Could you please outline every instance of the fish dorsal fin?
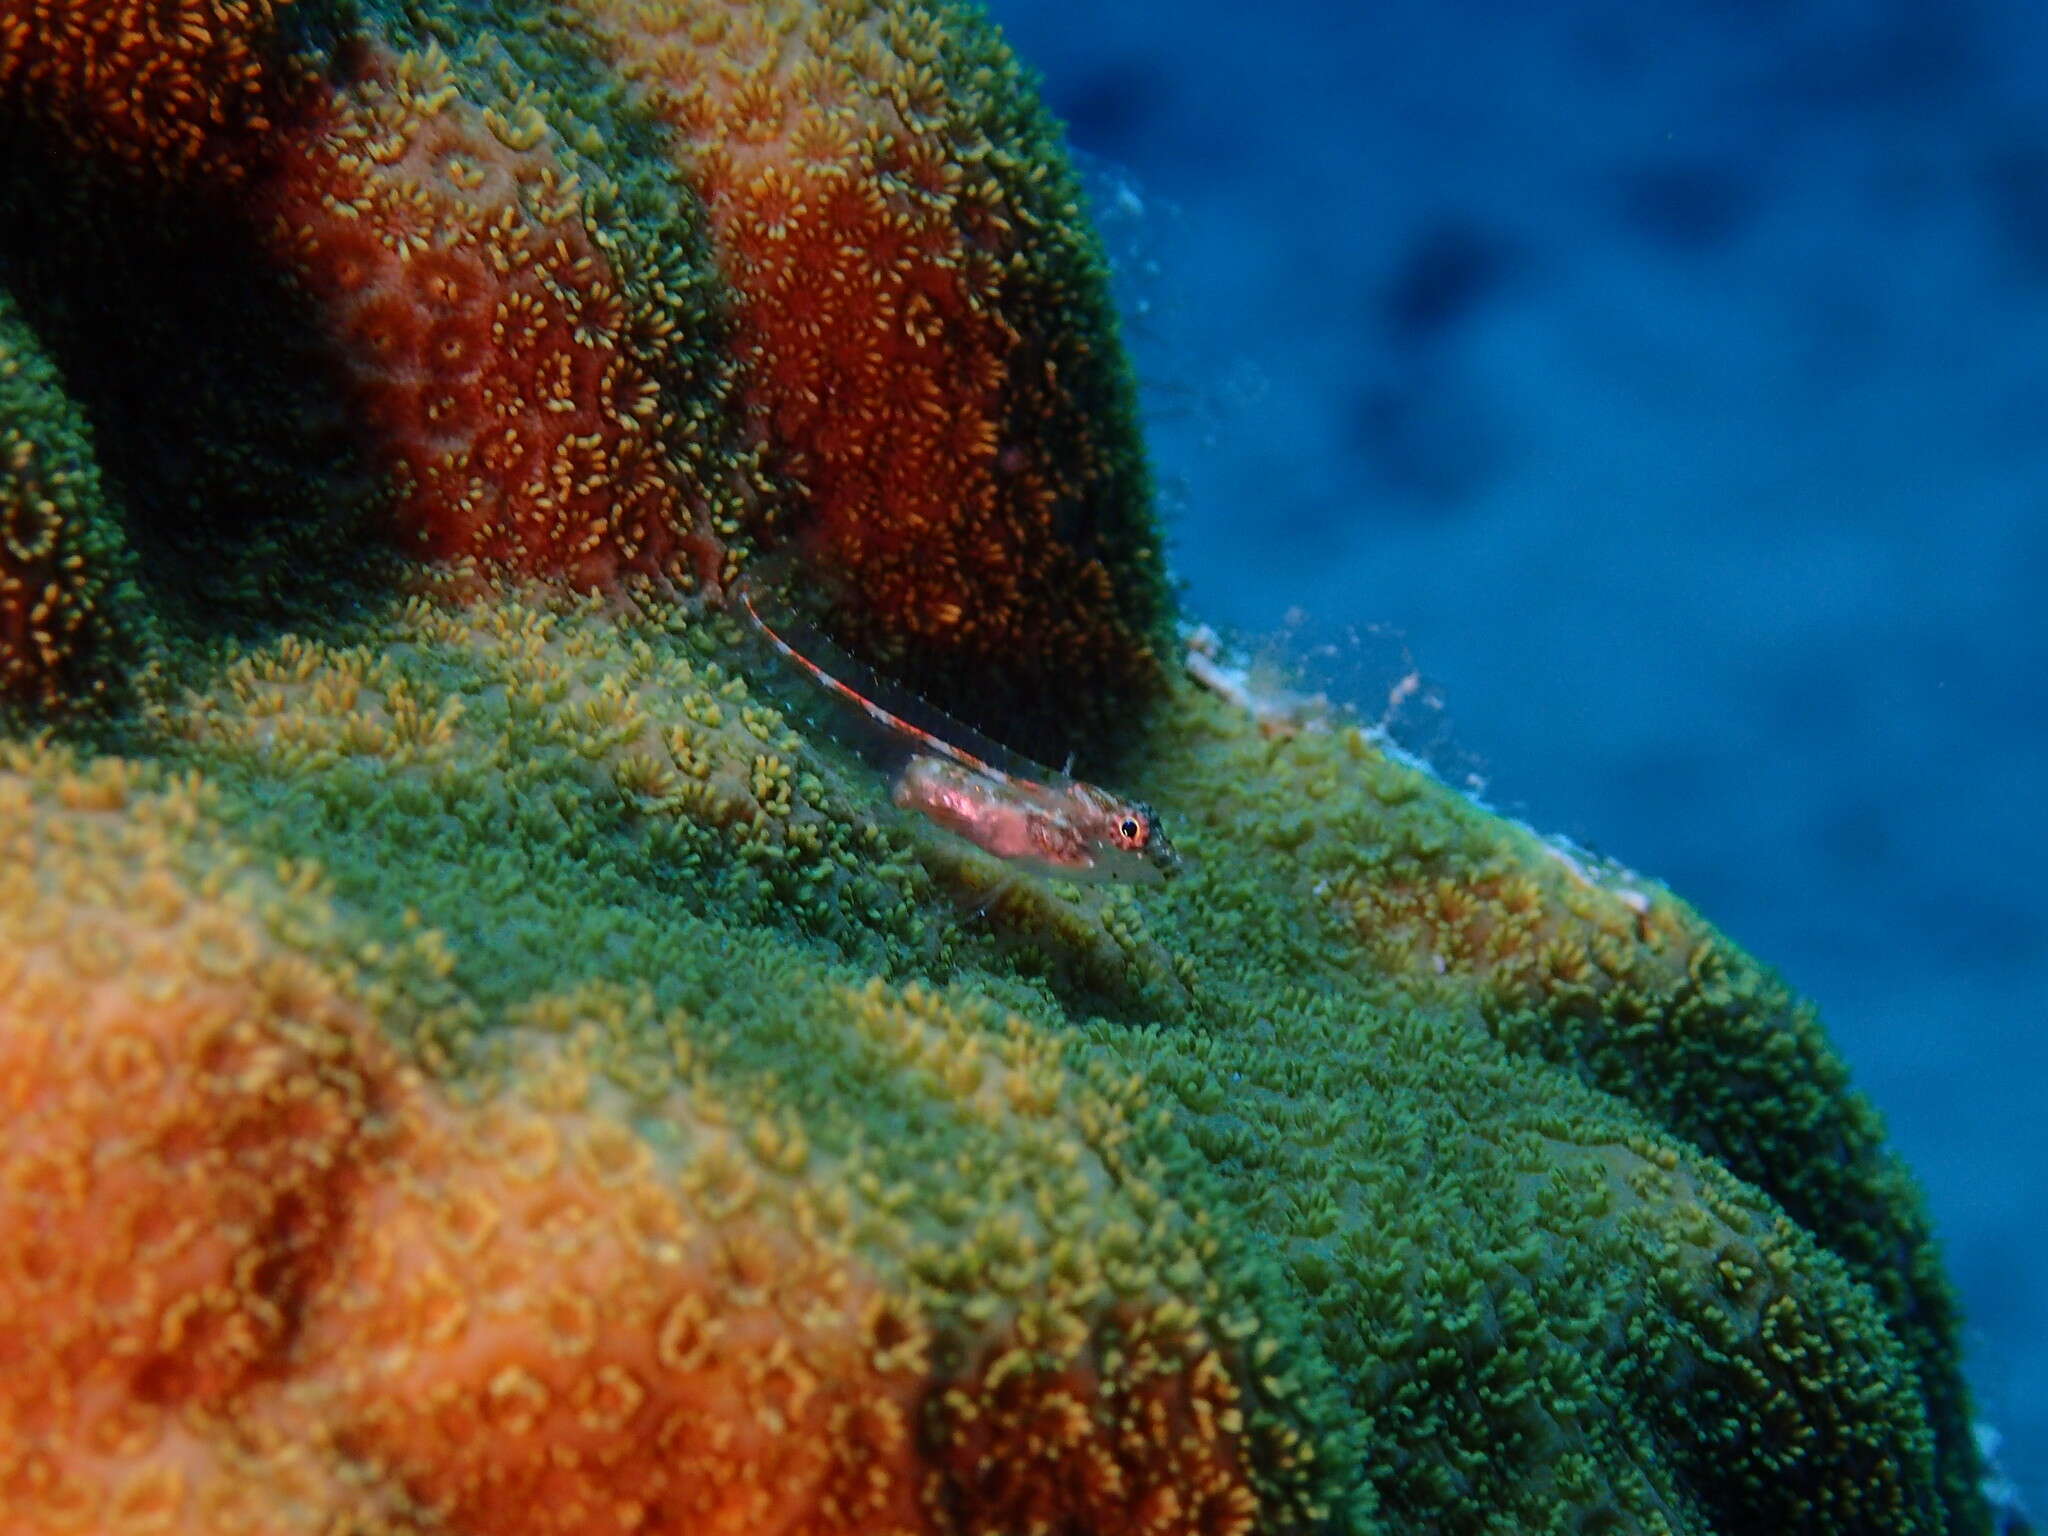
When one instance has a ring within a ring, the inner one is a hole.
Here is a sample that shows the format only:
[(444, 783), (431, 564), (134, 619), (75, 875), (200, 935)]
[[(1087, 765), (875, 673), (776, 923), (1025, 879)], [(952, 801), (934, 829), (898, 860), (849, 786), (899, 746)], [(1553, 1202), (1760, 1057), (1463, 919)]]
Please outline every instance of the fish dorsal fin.
[(942, 756), (995, 779), (1047, 786), (1062, 784), (1064, 776), (998, 743), (850, 655), (802, 619), (764, 587), (756, 568), (731, 585), (731, 602), (737, 617), (762, 636), (793, 669), (809, 678), (834, 705), (835, 718), (844, 719), (847, 744), (892, 773), (917, 754)]

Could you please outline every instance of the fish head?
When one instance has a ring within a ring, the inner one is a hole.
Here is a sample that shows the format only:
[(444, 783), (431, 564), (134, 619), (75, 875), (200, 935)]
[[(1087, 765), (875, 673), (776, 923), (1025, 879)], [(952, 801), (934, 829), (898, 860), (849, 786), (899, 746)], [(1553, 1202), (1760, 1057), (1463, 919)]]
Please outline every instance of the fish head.
[(1096, 876), (1121, 882), (1158, 883), (1179, 873), (1183, 862), (1165, 832), (1157, 812), (1144, 802), (1121, 797), (1092, 785), (1074, 782), (1068, 792), (1080, 809), (1077, 820), (1088, 839)]

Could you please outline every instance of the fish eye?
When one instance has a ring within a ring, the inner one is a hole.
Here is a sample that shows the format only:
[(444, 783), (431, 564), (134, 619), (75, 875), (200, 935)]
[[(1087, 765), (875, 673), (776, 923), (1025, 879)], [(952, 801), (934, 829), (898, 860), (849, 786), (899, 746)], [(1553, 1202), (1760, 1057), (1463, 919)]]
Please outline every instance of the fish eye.
[(1125, 841), (1134, 843), (1138, 842), (1144, 829), (1138, 817), (1127, 813), (1118, 825), (1118, 832)]

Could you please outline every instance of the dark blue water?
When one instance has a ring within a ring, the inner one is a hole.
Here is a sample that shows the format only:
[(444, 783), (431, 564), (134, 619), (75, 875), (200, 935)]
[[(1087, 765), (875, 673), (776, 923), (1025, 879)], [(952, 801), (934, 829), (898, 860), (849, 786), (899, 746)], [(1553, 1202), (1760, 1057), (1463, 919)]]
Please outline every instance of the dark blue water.
[(1668, 881), (1821, 1002), (1836, 1039), (1925, 1183), (1971, 1318), (1976, 1388), (2037, 1513), (2048, 1483), (2048, 725), (2048, 9), (2034, 0), (1713, 0), (1645, 6), (1638, 0), (1346, 0), (1079, 7), (1066, 0), (993, 0), (1079, 147), (1122, 171), (1100, 199), (1146, 311), (1134, 324), (1160, 465), (1175, 486), (1175, 561), (1197, 615), (1257, 634), (1298, 604), (1323, 624), (1391, 623), (1447, 695), (1459, 748), (1483, 763), (1493, 801)]

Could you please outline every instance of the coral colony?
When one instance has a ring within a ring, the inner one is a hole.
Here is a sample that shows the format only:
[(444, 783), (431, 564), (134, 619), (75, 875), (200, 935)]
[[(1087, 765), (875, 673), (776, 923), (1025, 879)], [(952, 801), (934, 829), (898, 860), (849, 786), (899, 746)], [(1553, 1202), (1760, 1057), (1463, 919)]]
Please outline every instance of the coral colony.
[[(1276, 730), (1212, 645), (1186, 677), (1104, 272), (1054, 125), (987, 20), (963, 4), (678, 0), (0, 0), (0, 1457), (0, 1531), (543, 1533), (1793, 1531), (1854, 1534), (1987, 1531), (1951, 1301), (1918, 1198), (1807, 1006), (1661, 886), (1594, 879), (1351, 724)], [(1174, 882), (1074, 884), (892, 803), (890, 782), (827, 729), (725, 597), (768, 550), (847, 652), (990, 738), (1156, 805), (1189, 861)]]

